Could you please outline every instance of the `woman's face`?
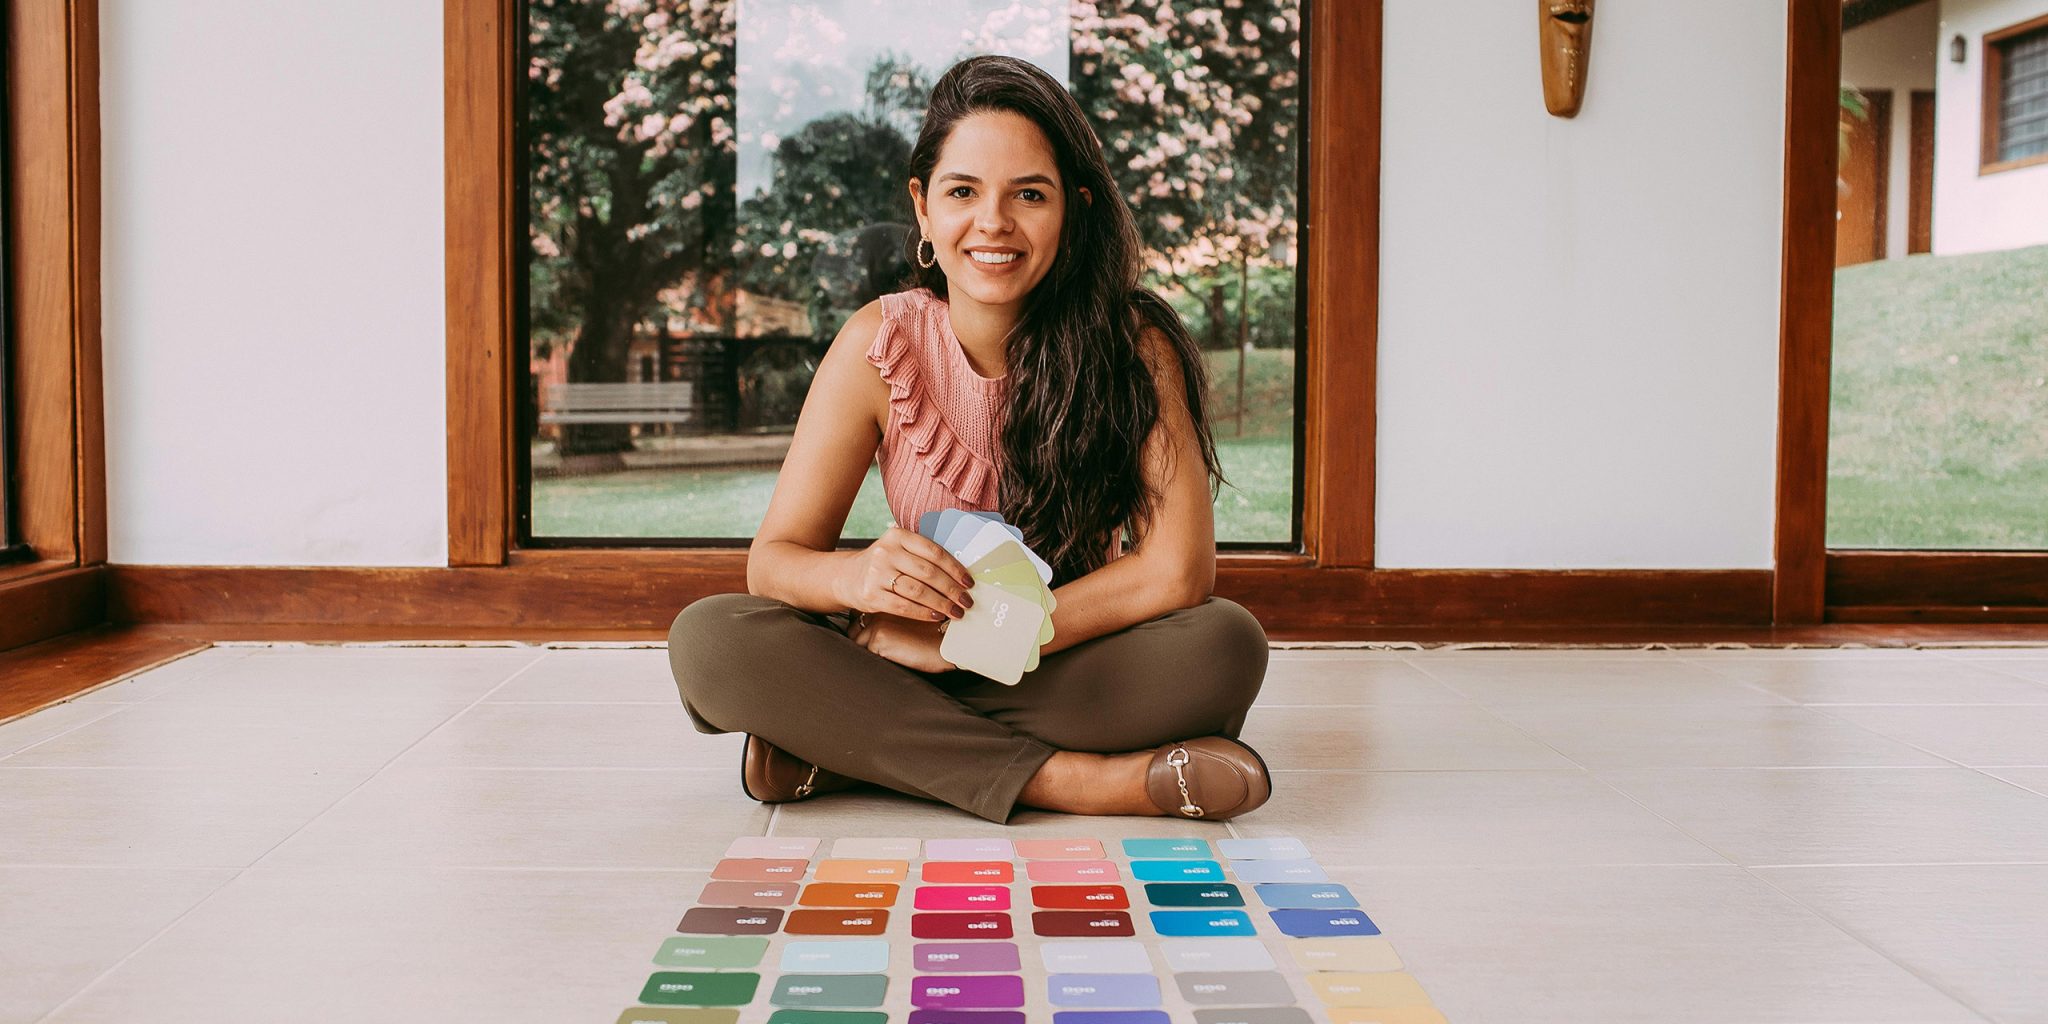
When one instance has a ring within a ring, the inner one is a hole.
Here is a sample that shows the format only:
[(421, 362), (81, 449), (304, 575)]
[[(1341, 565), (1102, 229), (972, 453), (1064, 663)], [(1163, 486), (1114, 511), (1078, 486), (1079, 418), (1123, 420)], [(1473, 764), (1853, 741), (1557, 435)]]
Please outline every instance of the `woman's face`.
[(1010, 111), (973, 113), (958, 122), (940, 149), (927, 194), (921, 194), (917, 180), (909, 184), (923, 233), (930, 238), (951, 293), (993, 307), (1019, 304), (1047, 274), (1057, 253), (1065, 213), (1063, 185), (1052, 149), (1043, 132), (1029, 119)]

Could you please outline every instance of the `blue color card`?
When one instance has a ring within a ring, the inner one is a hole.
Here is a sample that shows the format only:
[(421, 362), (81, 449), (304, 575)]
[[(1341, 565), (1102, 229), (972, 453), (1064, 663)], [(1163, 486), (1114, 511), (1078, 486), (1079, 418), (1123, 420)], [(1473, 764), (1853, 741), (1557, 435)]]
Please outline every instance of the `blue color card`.
[(779, 968), (783, 973), (862, 974), (886, 973), (889, 961), (889, 943), (879, 940), (840, 940), (836, 941), (791, 941), (783, 949)]
[(1114, 1011), (1056, 1011), (1053, 1015), (1053, 1024), (1170, 1024), (1168, 1013), (1158, 1010), (1118, 1010)]
[(1223, 881), (1224, 875), (1221, 866), (1217, 861), (1209, 860), (1133, 860), (1130, 865), (1133, 876), (1139, 881), (1164, 882)]
[(1234, 860), (1305, 860), (1310, 858), (1309, 851), (1300, 839), (1289, 837), (1275, 838), (1219, 839), (1217, 845), (1223, 857)]
[[(1232, 910), (1176, 910), (1172, 911), (1151, 911), (1149, 917), (1154, 928), (1161, 936), (1178, 937), (1211, 936), (1247, 936), (1256, 934), (1255, 927), (1245, 912)], [(1304, 913), (1315, 915), (1314, 911), (1282, 911), (1277, 913)], [(1314, 934), (1340, 934), (1332, 932), (1320, 932)], [(1365, 934), (1378, 934), (1374, 931)]]
[(1213, 855), (1207, 840), (1199, 839), (1124, 839), (1122, 843), (1125, 854), (1129, 859), (1211, 859)]
[[(1143, 885), (1147, 900), (1155, 907), (1238, 907), (1246, 904), (1237, 885), (1223, 883), (1156, 882)], [(1351, 904), (1331, 904), (1335, 906), (1343, 906)]]
[(1159, 981), (1156, 976), (1149, 974), (1053, 974), (1048, 977), (1048, 998), (1052, 1005), (1112, 1008), (1157, 1008), (1161, 1000)]
[(1281, 909), (1357, 908), (1359, 904), (1346, 886), (1333, 883), (1269, 883), (1255, 886), (1255, 892), (1268, 908)]
[(1286, 935), (1293, 937), (1353, 936), (1376, 936), (1381, 932), (1367, 915), (1358, 909), (1345, 910), (1273, 910), (1270, 914), (1276, 926)]
[(1309, 882), (1326, 882), (1330, 880), (1321, 867), (1312, 860), (1248, 860), (1232, 862), (1232, 870), (1240, 882), (1255, 883)]

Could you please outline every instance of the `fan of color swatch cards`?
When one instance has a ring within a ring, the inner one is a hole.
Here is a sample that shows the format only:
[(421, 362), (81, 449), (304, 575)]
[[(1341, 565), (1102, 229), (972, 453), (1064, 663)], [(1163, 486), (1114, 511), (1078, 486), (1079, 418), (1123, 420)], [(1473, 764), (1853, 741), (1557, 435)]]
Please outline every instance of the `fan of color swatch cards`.
[(948, 621), (939, 652), (950, 664), (1014, 686), (1024, 674), (1039, 667), (1041, 647), (1055, 637), (1051, 616), (1058, 604), (1050, 589), (1052, 572), (1048, 564), (1023, 543), (1021, 530), (1004, 522), (999, 513), (945, 509), (920, 516), (917, 532), (941, 545), (968, 569), (975, 582), (968, 592), (971, 604), (960, 619)]
[(1444, 1019), (1347, 886), (1332, 881), (1297, 838), (980, 839), (839, 838), (821, 855), (821, 839), (771, 837), (738, 838), (653, 960), (657, 968), (617, 1024), (1027, 1024), (1367, 1024), (1442, 1024)]

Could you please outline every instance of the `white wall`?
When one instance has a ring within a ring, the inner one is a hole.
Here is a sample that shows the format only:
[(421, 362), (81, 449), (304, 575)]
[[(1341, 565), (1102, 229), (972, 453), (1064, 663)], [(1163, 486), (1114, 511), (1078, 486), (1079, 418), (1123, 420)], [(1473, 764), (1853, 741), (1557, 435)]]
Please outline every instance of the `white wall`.
[(1390, 0), (1386, 2), (1377, 505), (1379, 564), (1389, 567), (1767, 567), (1772, 563), (1786, 9), (1782, 0), (1600, 5), (1594, 25), (1587, 102), (1576, 120), (1547, 116), (1541, 100), (1536, 15), (1522, 5), (1483, 0)]
[(101, 0), (104, 227), (104, 315), (110, 559), (127, 564), (437, 565), (446, 563), (441, 5), (405, 0), (310, 4), (256, 0)]
[[(1933, 239), (1933, 251), (1940, 255), (1993, 251), (2048, 243), (2048, 164), (1980, 175), (1984, 68), (1982, 36), (2048, 13), (2048, 0), (1943, 0), (1941, 32), (1943, 58), (1939, 63)], [(1967, 59), (1959, 64), (1946, 60), (1947, 41), (1959, 33), (1968, 41)]]
[(1936, 59), (1945, 59), (1946, 45), (1940, 43), (1939, 3), (1921, 3), (1848, 31), (1843, 40), (1841, 81), (1868, 93), (1888, 90), (1891, 94), (1886, 212), (1886, 258), (1898, 259), (1907, 255), (1910, 214), (1911, 96), (1915, 90), (1927, 91), (1936, 89)]
[[(1488, 0), (1388, 0), (1378, 502), (1380, 562), (1391, 567), (1768, 567), (1772, 540), (1785, 19), (1783, 0), (1601, 5), (1587, 101), (1576, 121), (1553, 119), (1542, 110), (1534, 12)], [(102, 11), (106, 195), (106, 333), (112, 559), (125, 564), (439, 564), (445, 561), (440, 5), (393, 0), (317, 5), (235, 0), (106, 0)]]

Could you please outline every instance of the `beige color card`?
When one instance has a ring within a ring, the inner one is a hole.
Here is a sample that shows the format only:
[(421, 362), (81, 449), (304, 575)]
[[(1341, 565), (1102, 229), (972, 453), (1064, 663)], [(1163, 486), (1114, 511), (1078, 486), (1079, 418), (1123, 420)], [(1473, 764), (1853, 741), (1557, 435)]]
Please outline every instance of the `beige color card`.
[(1405, 1007), (1401, 1008), (1333, 1008), (1326, 1011), (1331, 1024), (1448, 1024), (1446, 1017), (1433, 1007)]
[(1358, 973), (1335, 973), (1315, 972), (1307, 975), (1308, 983), (1325, 1006), (1371, 1008), (1428, 1007), (1433, 1004), (1416, 979), (1404, 972)]
[(1371, 972), (1400, 971), (1404, 965), (1388, 940), (1381, 937), (1341, 936), (1333, 937), (1288, 939), (1287, 944), (1294, 959), (1304, 970), (1335, 972)]
[(815, 871), (814, 880), (820, 882), (845, 883), (901, 883), (907, 878), (909, 866), (907, 861), (895, 860), (866, 860), (832, 859), (819, 862)]

